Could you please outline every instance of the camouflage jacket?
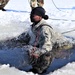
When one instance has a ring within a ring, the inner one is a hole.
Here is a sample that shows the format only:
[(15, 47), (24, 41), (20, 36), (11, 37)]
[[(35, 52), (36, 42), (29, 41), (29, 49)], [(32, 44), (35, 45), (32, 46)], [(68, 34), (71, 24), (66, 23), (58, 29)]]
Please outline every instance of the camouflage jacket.
[(39, 6), (43, 7), (44, 3), (44, 0), (30, 0), (30, 4), (31, 8), (34, 8)]
[[(71, 47), (72, 45), (71, 43), (69, 43), (68, 39), (62, 35), (62, 34), (55, 31), (52, 27), (48, 26), (48, 25), (43, 18), (37, 25), (32, 25), (31, 31), (32, 30), (33, 34), (35, 38), (34, 41), (32, 41), (32, 43), (29, 43), (34, 46), (39, 48), (45, 49), (45, 50), (50, 51), (53, 49), (53, 47), (59, 47), (61, 49), (62, 47), (65, 48), (66, 45), (67, 47)], [(42, 26), (42, 25), (44, 25)], [(41, 27), (40, 26), (41, 26)], [(32, 40), (32, 39), (31, 40)]]
[(3, 9), (5, 6), (9, 1), (10, 0), (0, 0), (0, 9)]
[(0, 0), (0, 5), (7, 4), (7, 2), (10, 0)]

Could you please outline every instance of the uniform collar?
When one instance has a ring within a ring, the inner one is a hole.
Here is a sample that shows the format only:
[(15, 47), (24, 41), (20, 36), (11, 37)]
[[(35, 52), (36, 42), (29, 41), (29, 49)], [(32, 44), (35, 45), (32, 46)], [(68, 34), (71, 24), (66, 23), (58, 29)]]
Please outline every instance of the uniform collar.
[(34, 29), (35, 27), (35, 29), (39, 27), (39, 26), (43, 24), (47, 24), (45, 20), (43, 18), (40, 22), (33, 26)]

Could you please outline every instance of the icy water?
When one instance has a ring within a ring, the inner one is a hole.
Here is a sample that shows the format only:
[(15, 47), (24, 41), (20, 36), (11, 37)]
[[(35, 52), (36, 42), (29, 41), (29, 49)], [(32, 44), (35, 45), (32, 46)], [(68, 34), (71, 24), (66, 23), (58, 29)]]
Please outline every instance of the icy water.
[[(20, 45), (22, 44), (14, 40), (7, 40), (9, 41), (1, 42), (0, 45), (0, 64), (10, 64), (10, 66), (13, 66), (21, 70), (28, 71), (31, 67), (32, 69), (31, 65), (28, 64), (29, 60), (28, 59), (28, 55), (25, 48), (23, 48), (25, 47)], [(49, 67), (46, 72), (41, 75), (45, 75), (51, 73), (49, 72), (53, 72), (53, 71), (58, 69), (66, 65), (67, 63), (75, 61), (75, 48), (70, 50), (70, 55), (69, 56), (65, 58), (61, 58), (55, 59), (53, 60), (51, 65)], [(68, 54), (69, 54), (69, 52), (65, 52)]]
[[(6, 50), (4, 49), (0, 51), (0, 64), (10, 64), (10, 66), (13, 66), (21, 70), (27, 71), (32, 68), (31, 67), (28, 63), (27, 60), (28, 62), (28, 58), (26, 57), (28, 57), (26, 53), (24, 52), (25, 50), (21, 48), (14, 48), (12, 49)], [(75, 61), (75, 50), (71, 50), (73, 51), (69, 58), (63, 59), (54, 59), (52, 63), (49, 67), (46, 72), (41, 75), (49, 74), (49, 73), (54, 71), (55, 70), (56, 70), (66, 65), (67, 63)]]
[(61, 59), (62, 58), (56, 59), (54, 59), (54, 60), (47, 70), (46, 74), (47, 74), (54, 71), (55, 70), (56, 70), (66, 65), (67, 63), (75, 61), (75, 49), (71, 49), (71, 51), (70, 49), (71, 53), (68, 57)]

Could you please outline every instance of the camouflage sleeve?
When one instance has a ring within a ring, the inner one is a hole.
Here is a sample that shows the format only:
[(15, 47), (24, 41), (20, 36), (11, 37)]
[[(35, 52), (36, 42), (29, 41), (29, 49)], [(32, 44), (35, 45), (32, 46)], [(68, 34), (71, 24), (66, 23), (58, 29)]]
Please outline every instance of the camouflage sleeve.
[(8, 3), (9, 0), (0, 0), (1, 5), (3, 5), (4, 3), (4, 5)]
[(30, 5), (32, 9), (36, 7), (41, 7), (39, 6), (43, 7), (44, 3), (44, 0), (30, 0)]
[(31, 39), (29, 34), (25, 32), (23, 33), (17, 37), (17, 41), (23, 44), (29, 44), (30, 39)]
[(51, 37), (51, 33), (49, 32), (51, 32), (49, 27), (47, 26), (43, 26), (42, 29), (41, 33), (40, 37), (41, 35), (40, 40), (40, 45), (42, 48), (47, 50), (48, 51), (52, 50), (52, 46)]
[(36, 7), (37, 1), (38, 0), (30, 0), (30, 5), (32, 9)]
[(44, 0), (37, 0), (37, 5), (43, 7), (44, 3)]

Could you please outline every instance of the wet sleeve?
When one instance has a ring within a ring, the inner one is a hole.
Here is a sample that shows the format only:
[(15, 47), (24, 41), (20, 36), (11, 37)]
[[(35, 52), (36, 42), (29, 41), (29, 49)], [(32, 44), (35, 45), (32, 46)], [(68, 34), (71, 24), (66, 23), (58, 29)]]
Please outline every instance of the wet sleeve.
[(18, 41), (25, 44), (29, 44), (30, 38), (29, 34), (24, 32), (23, 34), (22, 32), (22, 34), (18, 36), (17, 41)]
[(45, 26), (43, 26), (42, 29), (40, 36), (41, 36), (40, 39), (40, 46), (44, 49), (48, 51), (51, 51), (52, 49), (52, 47), (51, 36), (51, 32), (49, 27)]

